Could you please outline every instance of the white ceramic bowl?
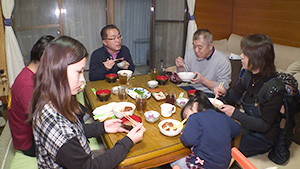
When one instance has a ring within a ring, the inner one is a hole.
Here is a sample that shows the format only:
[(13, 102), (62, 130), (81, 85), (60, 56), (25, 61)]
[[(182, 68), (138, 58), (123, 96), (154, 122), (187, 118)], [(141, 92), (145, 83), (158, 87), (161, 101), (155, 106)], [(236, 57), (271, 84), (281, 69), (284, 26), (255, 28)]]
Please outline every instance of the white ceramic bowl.
[(156, 111), (151, 110), (146, 112), (145, 111), (144, 115), (147, 122), (152, 123), (156, 122), (159, 118), (160, 114)]
[(174, 131), (175, 130), (171, 129), (168, 131), (162, 128), (163, 124), (165, 124), (167, 122), (172, 122), (174, 127), (180, 123), (180, 121), (173, 119), (165, 119), (167, 120), (162, 120), (158, 125), (160, 131), (163, 135), (170, 136), (175, 136), (177, 135), (182, 131), (183, 127), (184, 126), (179, 127), (178, 129)]
[(189, 100), (190, 99), (184, 98), (178, 98), (177, 100), (176, 98), (176, 103), (178, 107), (183, 108)]
[[(133, 103), (129, 102), (119, 102), (115, 104), (112, 109), (114, 114), (117, 118), (121, 119), (123, 116), (121, 112), (122, 111), (126, 114), (129, 115), (133, 115), (134, 111), (136, 107)], [(124, 108), (127, 107), (132, 107), (132, 110), (128, 111), (126, 111), (124, 112)]]
[(152, 89), (157, 87), (158, 86), (158, 82), (155, 80), (150, 80), (152, 81), (148, 81), (148, 84), (149, 88), (153, 88)]
[(180, 79), (185, 82), (190, 82), (190, 80), (194, 78), (196, 74), (192, 72), (179, 72), (177, 73)]
[(118, 90), (119, 86), (116, 86), (112, 88), (112, 93), (116, 95), (118, 95)]
[(127, 62), (123, 61), (119, 63), (117, 63), (117, 66), (122, 69), (125, 67), (126, 63)]
[(127, 80), (129, 80), (132, 76), (133, 72), (130, 70), (121, 70), (117, 72), (118, 76), (120, 74), (126, 73), (127, 75)]
[(217, 99), (214, 101), (214, 98), (208, 98), (211, 103), (216, 107), (219, 108), (224, 104), (221, 100)]

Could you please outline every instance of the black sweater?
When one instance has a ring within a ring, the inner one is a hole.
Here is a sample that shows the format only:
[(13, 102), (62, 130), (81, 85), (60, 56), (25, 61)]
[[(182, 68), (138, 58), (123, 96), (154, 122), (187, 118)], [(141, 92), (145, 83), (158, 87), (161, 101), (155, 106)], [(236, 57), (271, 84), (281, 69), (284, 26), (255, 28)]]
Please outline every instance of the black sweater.
[[(116, 73), (120, 70), (122, 70), (117, 66), (117, 62), (118, 63), (122, 61), (116, 61), (116, 64), (111, 68), (113, 69), (107, 70), (105, 67), (103, 63), (104, 62), (108, 59), (112, 59), (112, 57), (104, 46), (102, 46), (102, 47), (96, 50), (92, 53), (90, 61), (89, 76), (89, 80), (92, 81), (103, 80), (105, 79), (105, 75), (111, 73)], [(128, 48), (125, 46), (121, 46), (120, 52), (117, 55), (116, 59), (124, 57), (124, 61), (125, 59), (130, 65), (128, 68), (128, 70), (132, 70), (134, 73), (135, 67), (135, 66), (132, 60), (132, 58)]]
[[(260, 132), (266, 136), (270, 139), (275, 140), (278, 135), (280, 130), (279, 125), (280, 113), (280, 109), (283, 103), (283, 98), (282, 94), (278, 93), (274, 93), (271, 98), (267, 101), (263, 103), (259, 103), (259, 106), (261, 114), (260, 118), (248, 115), (246, 113), (242, 113), (239, 109), (235, 109), (234, 113), (233, 113), (232, 117), (236, 119), (240, 122), (243, 127), (250, 131), (255, 132)], [(244, 102), (249, 103), (255, 103), (254, 95), (257, 94), (262, 87), (264, 83), (268, 81), (272, 78), (276, 76), (268, 77), (262, 77), (261, 74), (251, 74), (251, 79), (249, 83), (246, 92), (242, 86), (246, 84), (239, 83), (232, 89), (227, 91), (227, 93), (224, 99), (230, 101), (238, 101), (242, 96), (245, 91), (245, 97)], [(254, 86), (251, 85), (255, 82)]]

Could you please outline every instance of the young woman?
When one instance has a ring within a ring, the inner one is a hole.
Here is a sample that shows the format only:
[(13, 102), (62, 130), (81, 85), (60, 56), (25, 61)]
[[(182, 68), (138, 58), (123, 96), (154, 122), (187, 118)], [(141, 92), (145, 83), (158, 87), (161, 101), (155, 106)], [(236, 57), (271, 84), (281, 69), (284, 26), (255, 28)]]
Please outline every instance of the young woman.
[[(30, 113), (30, 117), (32, 118), (33, 132), (37, 149), (37, 159), (39, 168), (86, 168), (115, 168), (126, 156), (133, 144), (139, 142), (143, 136), (142, 124), (136, 126), (129, 132), (121, 127), (121, 120), (116, 119), (112, 120), (108, 120), (103, 123), (95, 122), (89, 125), (82, 125), (76, 115), (80, 113), (80, 108), (74, 96), (81, 89), (81, 85), (85, 80), (83, 75), (83, 71), (86, 63), (87, 52), (84, 46), (78, 41), (66, 36), (61, 36), (50, 43), (46, 49), (41, 60), (39, 67), (36, 74), (35, 86), (31, 102)], [(105, 133), (115, 133), (118, 132), (128, 132), (127, 136), (117, 142), (114, 147), (98, 157), (93, 156), (87, 142), (87, 138), (92, 137), (97, 137)]]
[[(275, 55), (272, 41), (267, 35), (259, 34), (253, 34), (243, 38), (241, 42), (241, 48), (243, 52), (241, 55), (243, 68), (247, 70), (246, 71), (237, 85), (232, 90), (226, 90), (222, 87), (217, 87), (213, 90), (216, 95), (223, 96), (225, 100), (232, 101), (238, 101), (242, 106), (245, 112), (244, 113), (230, 105), (224, 105), (221, 109), (221, 111), (240, 122), (242, 127), (243, 133), (239, 149), (246, 157), (268, 152), (274, 144), (279, 135), (280, 127), (279, 125), (281, 117), (280, 112), (281, 105), (283, 104), (283, 97), (280, 91), (284, 86), (280, 82), (272, 83), (266, 83), (272, 79), (276, 79), (276, 69), (274, 63)], [(263, 91), (264, 86), (269, 86), (267, 92)]]
[(230, 163), (231, 157), (231, 140), (239, 134), (241, 130), (239, 124), (229, 117), (223, 113), (219, 112), (214, 107), (210, 102), (205, 94), (201, 91), (197, 90), (194, 97), (192, 97), (182, 110), (181, 113), (182, 119), (186, 118), (188, 119), (185, 127), (180, 138), (183, 144), (187, 146), (191, 147), (192, 154), (188, 156), (171, 163), (171, 167), (178, 165), (182, 169), (186, 169), (193, 168), (191, 169), (204, 168), (223, 169), (228, 167)]

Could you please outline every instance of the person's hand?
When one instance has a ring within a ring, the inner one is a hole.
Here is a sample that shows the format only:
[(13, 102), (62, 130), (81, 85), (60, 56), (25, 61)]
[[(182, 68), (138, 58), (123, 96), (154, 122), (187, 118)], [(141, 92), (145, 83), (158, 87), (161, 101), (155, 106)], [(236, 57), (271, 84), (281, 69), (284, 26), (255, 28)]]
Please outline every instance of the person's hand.
[(134, 144), (142, 140), (144, 132), (143, 128), (142, 130), (143, 125), (144, 124), (140, 123), (136, 125), (133, 125), (133, 127), (129, 132), (127, 135), (133, 142)]
[(220, 111), (224, 112), (227, 116), (231, 117), (235, 109), (235, 107), (232, 107), (234, 106), (224, 104), (224, 105), (221, 106)]
[(108, 59), (104, 62), (103, 63), (104, 65), (107, 70), (113, 69), (111, 68), (115, 65), (115, 61), (113, 60)]
[(205, 79), (205, 77), (201, 74), (198, 72), (194, 72), (196, 75), (197, 76), (193, 79), (191, 79), (191, 83), (195, 84), (198, 83), (203, 83), (203, 82)]
[(125, 62), (125, 67), (124, 65), (123, 69), (128, 69), (130, 65), (130, 63), (125, 60), (122, 62)]
[(177, 57), (175, 61), (177, 67), (183, 67), (184, 65), (184, 59), (181, 57)]
[(219, 85), (215, 87), (214, 90), (214, 94), (217, 98), (221, 96), (225, 96), (226, 94), (226, 89), (222, 86)]
[(124, 132), (128, 133), (129, 131), (122, 127), (122, 120), (118, 119), (109, 119), (111, 120), (106, 120), (104, 123), (104, 128), (107, 133), (111, 133)]

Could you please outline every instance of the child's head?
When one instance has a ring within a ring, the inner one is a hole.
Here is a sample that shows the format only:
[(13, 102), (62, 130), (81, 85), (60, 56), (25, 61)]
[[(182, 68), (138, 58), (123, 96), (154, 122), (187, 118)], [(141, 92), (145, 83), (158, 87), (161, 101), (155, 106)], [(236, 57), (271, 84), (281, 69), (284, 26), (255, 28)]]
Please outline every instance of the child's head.
[(83, 74), (84, 67), (86, 62), (86, 58), (88, 54), (85, 47), (78, 41), (70, 37), (64, 36), (60, 36), (49, 43), (45, 50), (41, 59), (39, 67), (36, 74), (35, 85), (33, 96), (33, 101), (32, 103), (33, 107), (33, 111), (40, 111), (43, 107), (46, 104), (50, 101), (57, 111), (65, 116), (68, 120), (74, 121), (73, 113), (79, 113), (78, 104), (72, 96), (73, 95), (77, 94), (80, 89), (81, 84), (85, 81)]
[(197, 90), (187, 103), (182, 109), (181, 114), (181, 118), (183, 119), (188, 118), (191, 114), (199, 112), (202, 112), (209, 109), (215, 109), (215, 108), (211, 103), (205, 93), (199, 90)]

